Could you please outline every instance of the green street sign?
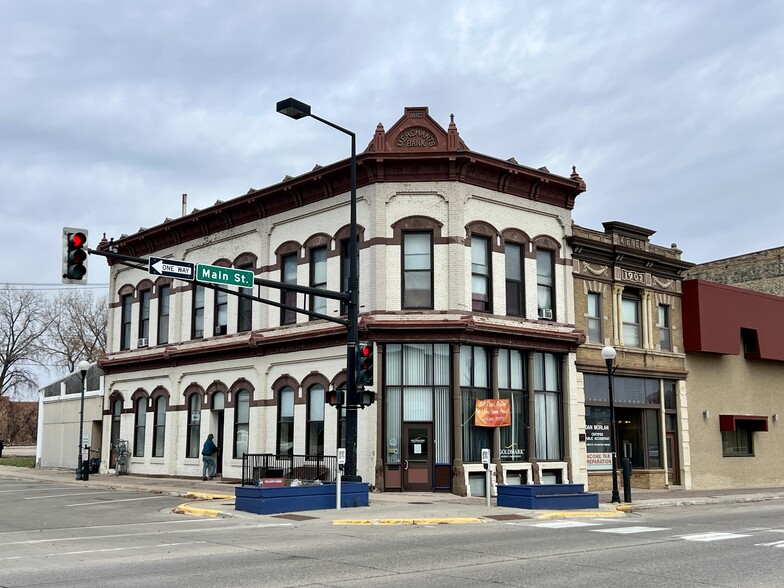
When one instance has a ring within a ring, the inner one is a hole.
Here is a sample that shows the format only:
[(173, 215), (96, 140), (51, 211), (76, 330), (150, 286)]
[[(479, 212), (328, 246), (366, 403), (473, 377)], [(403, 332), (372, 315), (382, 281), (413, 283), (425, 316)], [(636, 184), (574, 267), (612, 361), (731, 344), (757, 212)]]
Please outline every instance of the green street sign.
[(220, 284), (245, 288), (252, 288), (254, 284), (254, 275), (253, 271), (236, 269), (218, 266), (203, 264), (197, 264), (197, 273), (196, 277), (197, 281)]

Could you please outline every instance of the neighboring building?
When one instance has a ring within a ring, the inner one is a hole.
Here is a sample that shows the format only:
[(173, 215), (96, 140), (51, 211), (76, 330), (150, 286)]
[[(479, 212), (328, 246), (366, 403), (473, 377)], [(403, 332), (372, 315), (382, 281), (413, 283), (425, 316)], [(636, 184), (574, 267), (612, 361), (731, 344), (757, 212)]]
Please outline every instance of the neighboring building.
[(780, 421), (784, 413), (784, 395), (781, 390), (784, 379), (784, 298), (702, 280), (683, 281), (684, 347), (687, 353), (690, 452), (691, 456), (691, 480), (694, 488), (730, 488), (780, 486), (784, 481), (784, 427)]
[(698, 279), (735, 286), (742, 288), (779, 296), (784, 296), (784, 246), (704, 263), (696, 265), (684, 275), (684, 279)]
[[(40, 389), (38, 405), (38, 428), (36, 458), (37, 467), (77, 468), (79, 441), (79, 428), (83, 380), (80, 372), (74, 372)], [(103, 447), (103, 411), (104, 391), (102, 385), (103, 373), (97, 365), (93, 364), (86, 373), (83, 430), (88, 439), (88, 444), (94, 452), (93, 457), (98, 456), (103, 448), (108, 453), (108, 447)]]
[(585, 440), (590, 488), (605, 489), (611, 486), (610, 410), (608, 372), (600, 351), (608, 344), (617, 350), (613, 380), (619, 460), (629, 457), (633, 468), (632, 487), (660, 488), (670, 484), (688, 484), (688, 431), (685, 411), (686, 375), (681, 318), (681, 275), (694, 264), (682, 261), (680, 249), (655, 245), (649, 241), (655, 231), (614, 221), (603, 223), (604, 233), (574, 225), (572, 236), (566, 239), (572, 249), (576, 327), (586, 334), (587, 340), (577, 351), (578, 387), (584, 391)]
[[(479, 450), (490, 447), (497, 482), (586, 481), (583, 413), (574, 355), (584, 336), (574, 329), (572, 263), (566, 241), (572, 230), (571, 209), (586, 186), (575, 170), (568, 178), (468, 150), (452, 120), (446, 130), (431, 118), (427, 108), (406, 108), (404, 116), (387, 131), (380, 123), (368, 148), (357, 157), (358, 213), (360, 260), (360, 337), (376, 342), (376, 404), (359, 413), (357, 471), (379, 490), (442, 490), (462, 494), (481, 493), (484, 475)], [(332, 455), (344, 442), (344, 421), (325, 401), (325, 393), (345, 383), (346, 332), (343, 327), (288, 310), (215, 292), (204, 285), (151, 276), (144, 269), (111, 264), (108, 354), (100, 363), (106, 374), (105, 432), (131, 440), (131, 473), (200, 476), (200, 444), (210, 431), (223, 449), (218, 466), (224, 477), (240, 478), (242, 453)], [(250, 270), (259, 278), (338, 291), (346, 291), (350, 164), (344, 160), (190, 214), (101, 245), (134, 257), (155, 256)], [(256, 285), (254, 293), (267, 300), (292, 304), (335, 317), (345, 311), (337, 302)], [(473, 425), (476, 399), (509, 398), (512, 409), (512, 426), (492, 429)], [(674, 255), (661, 274), (669, 278), (679, 263)], [(679, 291), (655, 286), (675, 299)], [(673, 369), (676, 379), (684, 375), (681, 365)], [(104, 461), (113, 459), (104, 443)]]

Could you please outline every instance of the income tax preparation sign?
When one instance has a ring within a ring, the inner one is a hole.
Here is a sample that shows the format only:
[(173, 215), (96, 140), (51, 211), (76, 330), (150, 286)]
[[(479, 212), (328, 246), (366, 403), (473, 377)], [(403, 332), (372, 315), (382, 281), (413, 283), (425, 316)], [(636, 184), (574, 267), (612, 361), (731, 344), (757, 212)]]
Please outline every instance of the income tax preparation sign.
[(249, 288), (253, 287), (254, 274), (252, 271), (202, 264), (197, 264), (197, 281)]

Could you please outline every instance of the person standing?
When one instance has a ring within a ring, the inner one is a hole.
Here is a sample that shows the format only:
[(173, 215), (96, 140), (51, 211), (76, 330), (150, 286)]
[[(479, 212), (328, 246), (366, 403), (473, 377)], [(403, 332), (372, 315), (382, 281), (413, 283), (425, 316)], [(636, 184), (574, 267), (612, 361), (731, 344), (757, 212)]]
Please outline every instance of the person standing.
[(217, 466), (215, 457), (219, 450), (217, 446), (213, 440), (214, 436), (210, 432), (203, 446), (202, 451), (203, 466), (202, 479), (205, 482), (208, 478), (208, 467), (209, 469), (209, 479), (213, 479), (216, 472)]

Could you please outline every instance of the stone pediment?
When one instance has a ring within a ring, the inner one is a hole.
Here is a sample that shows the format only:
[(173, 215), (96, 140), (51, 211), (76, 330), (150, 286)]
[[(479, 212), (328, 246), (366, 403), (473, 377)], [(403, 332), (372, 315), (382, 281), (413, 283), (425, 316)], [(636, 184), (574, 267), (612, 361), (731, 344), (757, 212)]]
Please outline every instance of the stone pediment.
[(405, 107), (403, 116), (386, 132), (382, 123), (378, 124), (373, 139), (367, 147), (366, 152), (384, 153), (394, 153), (466, 151), (467, 147), (460, 138), (454, 120), (454, 115), (450, 115), (450, 123), (447, 131), (429, 115), (428, 107)]

